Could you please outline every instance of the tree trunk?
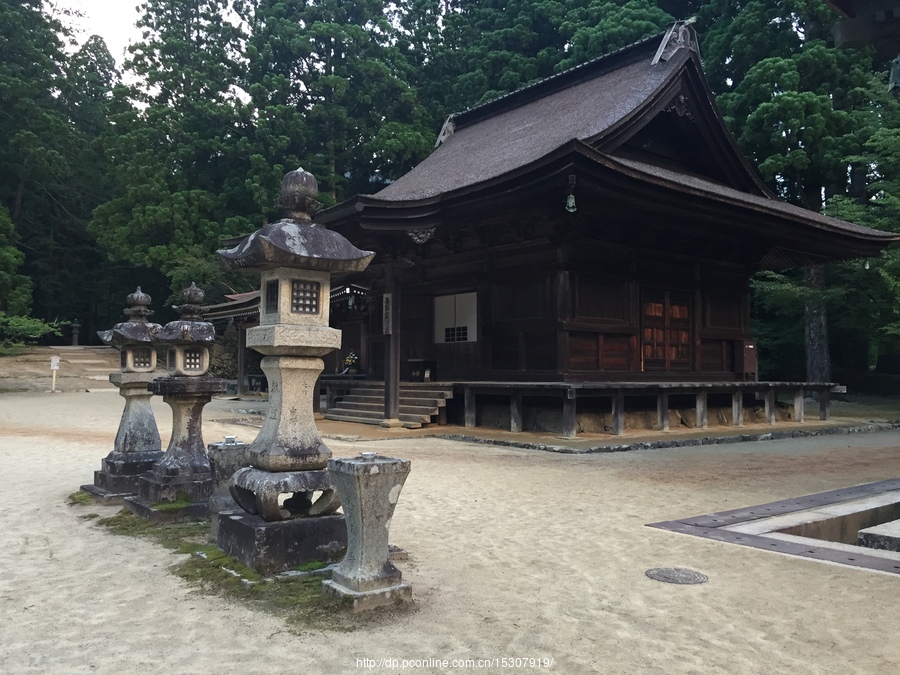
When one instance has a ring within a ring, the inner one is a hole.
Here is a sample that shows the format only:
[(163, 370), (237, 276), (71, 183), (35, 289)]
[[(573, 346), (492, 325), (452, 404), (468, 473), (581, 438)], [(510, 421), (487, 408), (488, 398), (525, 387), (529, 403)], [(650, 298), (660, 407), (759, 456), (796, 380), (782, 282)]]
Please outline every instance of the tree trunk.
[(22, 166), (22, 171), (15, 198), (13, 209), (10, 215), (12, 221), (14, 225), (18, 224), (19, 218), (21, 212), (26, 182), (25, 177), (27, 168), (29, 163), (30, 155), (26, 154), (23, 159)]
[(820, 266), (808, 267), (805, 272), (805, 282), (812, 292), (805, 308), (806, 380), (812, 382), (831, 382), (830, 358), (828, 342), (827, 317), (822, 291), (824, 287), (824, 269)]

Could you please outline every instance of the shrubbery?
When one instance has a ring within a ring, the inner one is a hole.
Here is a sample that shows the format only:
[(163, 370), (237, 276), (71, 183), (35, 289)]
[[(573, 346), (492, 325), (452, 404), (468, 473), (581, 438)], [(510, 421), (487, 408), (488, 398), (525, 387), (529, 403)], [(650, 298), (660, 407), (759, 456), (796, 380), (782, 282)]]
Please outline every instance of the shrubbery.
[(62, 322), (47, 322), (31, 317), (15, 315), (10, 315), (0, 310), (0, 348), (7, 349), (34, 343), (45, 335), (61, 336)]

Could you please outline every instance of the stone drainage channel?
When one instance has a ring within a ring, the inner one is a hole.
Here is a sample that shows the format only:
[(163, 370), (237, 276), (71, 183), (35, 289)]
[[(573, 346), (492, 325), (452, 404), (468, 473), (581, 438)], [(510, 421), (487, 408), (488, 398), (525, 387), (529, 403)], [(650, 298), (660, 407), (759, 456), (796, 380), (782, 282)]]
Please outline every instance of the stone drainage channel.
[(678, 520), (650, 524), (647, 526), (790, 555), (900, 575), (900, 478), (808, 495), (792, 499)]

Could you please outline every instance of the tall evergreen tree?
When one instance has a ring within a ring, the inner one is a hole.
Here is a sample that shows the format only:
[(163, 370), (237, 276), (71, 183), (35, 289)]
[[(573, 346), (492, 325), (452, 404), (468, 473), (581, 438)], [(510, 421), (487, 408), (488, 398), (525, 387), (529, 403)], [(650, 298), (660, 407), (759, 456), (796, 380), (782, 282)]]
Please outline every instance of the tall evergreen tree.
[(143, 29), (143, 41), (129, 48), (132, 56), (126, 67), (138, 81), (138, 86), (117, 89), (113, 129), (104, 143), (114, 168), (117, 196), (96, 209), (90, 228), (115, 258), (164, 272), (172, 281), (173, 293), (192, 281), (209, 285), (211, 299), (228, 288), (215, 284), (221, 277), (213, 255), (221, 237), (254, 229), (246, 214), (254, 214), (252, 200), (234, 167), (239, 150), (240, 110), (237, 85), (242, 71), (240, 52), (243, 36), (240, 28), (226, 19), (228, 0), (149, 0), (140, 6), (142, 14), (137, 26)]
[[(873, 128), (866, 118), (871, 107), (872, 52), (868, 50), (837, 50), (830, 40), (829, 27), (836, 17), (820, 0), (793, 0), (775, 4), (757, 0), (738, 2), (711, 0), (699, 12), (707, 26), (702, 45), (706, 70), (714, 89), (719, 93), (718, 102), (742, 149), (759, 168), (763, 178), (781, 198), (812, 210), (821, 211), (826, 197), (860, 192), (857, 177), (861, 166), (847, 159), (860, 153)], [(770, 319), (805, 323), (806, 379), (828, 382), (831, 378), (828, 334), (826, 269), (811, 268), (783, 276), (766, 275), (757, 281), (757, 305)], [(792, 288), (794, 303), (782, 302)]]
[(247, 51), (249, 89), (259, 117), (286, 115), (283, 106), (295, 106), (293, 118), (302, 117), (305, 136), (292, 148), (307, 169), (317, 176), (324, 199), (333, 202), (356, 193), (376, 189), (380, 182), (398, 177), (426, 154), (433, 138), (429, 120), (407, 78), (413, 73), (395, 42), (396, 25), (389, 21), (383, 3), (370, 1), (348, 3), (337, 0), (311, 0), (303, 4), (266, 0), (253, 0), (245, 4), (244, 15), (251, 28)]
[(28, 276), (31, 284), (22, 283), (20, 277), (5, 304), (9, 311), (25, 313), (32, 304), (36, 316), (51, 320), (77, 317), (91, 330), (103, 318), (103, 289), (112, 272), (86, 225), (93, 208), (106, 198), (105, 161), (94, 142), (105, 126), (105, 107), (115, 75), (114, 65), (101, 39), (95, 38), (71, 55), (64, 52), (62, 39), (68, 35), (65, 27), (49, 15), (43, 4), (37, 0), (11, 1), (0, 2), (0, 205), (10, 221), (3, 238), (25, 254), (20, 273)]
[[(13, 273), (26, 260), (22, 248), (28, 249), (29, 225), (39, 225), (35, 211), (48, 196), (42, 189), (64, 163), (58, 150), (70, 134), (54, 93), (61, 85), (64, 56), (60, 36), (63, 27), (43, 14), (41, 0), (4, 0), (0, 5), (0, 201), (4, 208), (4, 243), (7, 250), (7, 273)], [(31, 308), (30, 286), (25, 294), (20, 293), (13, 302), (9, 297), (5, 304), (14, 304), (16, 312), (26, 313)]]
[[(444, 115), (477, 105), (658, 32), (674, 17), (650, 0), (522, 0), (513, 3), (493, 0), (408, 0), (400, 5), (406, 47), (412, 59), (426, 75), (419, 89), (430, 108), (440, 110)], [(692, 3), (668, 3), (674, 10), (687, 11)]]

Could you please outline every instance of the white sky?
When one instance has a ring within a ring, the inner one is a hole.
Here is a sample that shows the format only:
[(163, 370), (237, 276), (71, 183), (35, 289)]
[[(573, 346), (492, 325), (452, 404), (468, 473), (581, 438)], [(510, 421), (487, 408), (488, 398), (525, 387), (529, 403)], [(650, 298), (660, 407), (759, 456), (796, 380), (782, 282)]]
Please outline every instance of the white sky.
[(53, 4), (61, 8), (77, 10), (84, 14), (84, 18), (63, 21), (75, 28), (77, 43), (82, 44), (92, 35), (97, 34), (103, 37), (111, 54), (120, 69), (123, 62), (127, 45), (138, 40), (141, 34), (135, 26), (138, 16), (136, 9), (139, 0), (51, 0)]

